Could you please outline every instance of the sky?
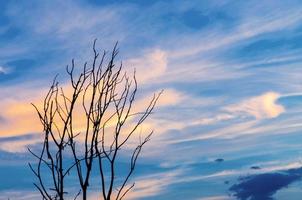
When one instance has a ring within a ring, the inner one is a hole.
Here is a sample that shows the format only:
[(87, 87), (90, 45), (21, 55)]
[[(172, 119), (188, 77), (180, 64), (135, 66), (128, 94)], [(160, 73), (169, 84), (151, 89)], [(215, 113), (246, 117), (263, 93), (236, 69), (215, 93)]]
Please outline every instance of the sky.
[(298, 0), (237, 1), (193, 0), (188, 1), (174, 0), (167, 1), (161, 0), (144, 1), (140, 0), (72, 0), (18, 1), (0, 1), (0, 181), (0, 199), (24, 200), (29, 199), (40, 199), (33, 186), (34, 178), (26, 163), (35, 161), (26, 148), (39, 149), (41, 142), (41, 129), (35, 112), (30, 103), (37, 103), (41, 101), (56, 74), (61, 84), (66, 84), (65, 67), (74, 58), (77, 66), (81, 67), (85, 61), (91, 59), (93, 39), (97, 38), (97, 47), (101, 50), (111, 50), (117, 40), (119, 44), (119, 60), (123, 61), (126, 70), (136, 69), (139, 88), (139, 97), (141, 101), (163, 89), (164, 93), (159, 101), (154, 113), (146, 123), (146, 127), (152, 127), (155, 131), (150, 142), (144, 148), (133, 179), (137, 184), (127, 199), (158, 200), (162, 199), (169, 200), (187, 199), (192, 200), (289, 200), (300, 199), (302, 191), (302, 78), (302, 3)]

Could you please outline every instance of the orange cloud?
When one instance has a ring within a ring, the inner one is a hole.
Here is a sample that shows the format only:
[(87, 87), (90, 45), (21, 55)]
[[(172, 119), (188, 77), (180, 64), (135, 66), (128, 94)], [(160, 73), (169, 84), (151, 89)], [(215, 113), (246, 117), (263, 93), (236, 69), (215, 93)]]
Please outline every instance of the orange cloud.
[[(0, 137), (6, 137), (22, 135), (30, 133), (37, 133), (42, 132), (43, 128), (38, 118), (38, 116), (34, 108), (30, 103), (34, 103), (38, 108), (42, 108), (42, 105), (44, 97), (47, 92), (48, 88), (41, 89), (37, 90), (32, 88), (20, 88), (15, 91), (21, 91), (15, 97), (9, 96), (3, 99), (0, 104), (1, 114), (1, 118), (4, 118), (0, 122)], [(184, 95), (176, 90), (168, 89), (164, 91), (156, 107), (161, 107), (175, 105), (182, 101), (184, 97)], [(74, 111), (74, 124), (75, 132), (80, 132), (85, 130), (86, 124), (85, 114), (80, 103), (79, 103)], [(156, 121), (147, 120), (146, 123), (141, 125), (133, 136), (133, 141), (136, 142), (141, 133), (149, 133), (152, 129), (159, 130), (156, 132), (164, 132), (156, 123)], [(133, 112), (143, 111), (146, 107), (152, 98), (153, 92), (139, 97), (138, 98), (133, 107)], [(9, 151), (24, 151), (26, 144), (30, 144), (36, 141), (23, 141), (15, 145), (19, 148), (10, 149)], [(127, 134), (135, 122), (135, 117), (131, 117), (129, 120), (128, 125), (124, 127), (123, 134)], [(107, 131), (111, 131), (116, 122), (116, 118), (112, 118), (107, 125)], [(65, 87), (65, 94), (70, 96), (72, 91), (70, 87)], [(58, 123), (58, 126), (62, 126), (62, 123)], [(6, 146), (8, 146), (12, 143), (7, 143)], [(9, 93), (8, 89), (5, 93)], [(19, 97), (22, 96), (22, 99)]]
[(232, 113), (238, 113), (238, 114), (242, 113), (246, 113), (250, 115), (255, 117), (257, 119), (273, 118), (277, 117), (284, 112), (285, 112), (285, 108), (281, 105), (277, 104), (276, 102), (280, 96), (280, 94), (273, 92), (268, 92), (259, 96), (253, 97), (251, 98), (234, 105), (228, 106), (225, 110)]

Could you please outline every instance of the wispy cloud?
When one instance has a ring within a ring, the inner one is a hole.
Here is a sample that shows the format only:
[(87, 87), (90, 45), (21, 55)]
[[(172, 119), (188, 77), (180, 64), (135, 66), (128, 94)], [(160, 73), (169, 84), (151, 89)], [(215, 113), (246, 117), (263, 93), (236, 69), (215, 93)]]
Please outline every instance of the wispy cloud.
[(40, 195), (37, 193), (30, 191), (2, 191), (1, 194), (1, 198), (3, 198), (3, 200), (6, 200), (12, 198), (19, 200), (25, 200), (29, 199), (36, 200), (40, 199)]
[(34, 145), (40, 142), (41, 140), (41, 138), (36, 134), (28, 134), (23, 136), (7, 137), (0, 137), (0, 150), (7, 152), (16, 153), (22, 153), (27, 152), (27, 149), (29, 145)]
[(7, 74), (9, 71), (6, 67), (0, 66), (0, 74)]
[(226, 107), (225, 110), (228, 112), (235, 114), (239, 116), (249, 115), (254, 117), (257, 119), (273, 118), (277, 117), (284, 112), (285, 112), (285, 108), (281, 105), (278, 105), (276, 102), (281, 95), (277, 93), (273, 92), (268, 92), (259, 96), (248, 99), (241, 102), (236, 105), (231, 105)]
[(298, 168), (302, 167), (302, 163), (300, 162), (296, 162), (284, 164), (278, 162), (274, 165), (271, 165), (263, 166), (258, 170), (254, 170), (249, 168), (245, 168), (229, 170), (225, 170), (216, 172), (211, 174), (191, 177), (189, 179), (189, 177), (185, 180), (182, 181), (187, 182), (191, 182), (200, 180), (211, 179), (219, 179), (222, 177), (240, 176), (241, 175), (248, 174), (252, 175), (255, 174), (270, 173), (278, 171), (294, 169), (298, 169)]
[[(192, 45), (184, 45), (188, 48), (182, 48), (181, 52), (180, 50), (173, 51), (172, 55), (178, 57), (183, 57), (192, 55), (197, 54), (202, 52), (225, 47), (237, 42), (251, 38), (262, 34), (274, 32), (280, 30), (287, 28), (291, 28), (299, 25), (299, 22), (302, 16), (298, 8), (290, 12), (286, 11), (281, 12), (274, 15), (267, 15), (261, 16), (257, 15), (253, 18), (247, 17), (244, 21), (244, 19), (228, 34), (209, 34), (204, 37), (201, 41), (195, 38), (200, 38), (196, 34), (192, 44), (192, 40), (186, 40)], [(196, 45), (196, 41), (198, 41), (200, 45)], [(253, 15), (256, 13), (250, 13)]]
[[(196, 180), (214, 181), (222, 177), (250, 173), (250, 169), (241, 169), (241, 166), (231, 168), (224, 165), (217, 166), (207, 165), (208, 168), (197, 168), (194, 164), (223, 155), (231, 157), (244, 157), (248, 154), (261, 154), (260, 148), (271, 143), (270, 154), (291, 151), (287, 156), (297, 158), (299, 134), (302, 127), (299, 106), (293, 102), (298, 101), (295, 95), (301, 94), (301, 39), (301, 5), (296, 2), (268, 1), (261, 4), (253, 2), (183, 1), (123, 1), (98, 5), (96, 1), (56, 1), (35, 2), (29, 1), (17, 3), (11, 2), (5, 4), (0, 20), (6, 26), (0, 30), (0, 42), (2, 47), (0, 51), (0, 102), (1, 115), (0, 124), (1, 150), (21, 154), (26, 145), (32, 145), (37, 142), (36, 138), (27, 138), (23, 135), (39, 132), (41, 128), (30, 102), (39, 104), (54, 74), (64, 71), (64, 67), (74, 56), (78, 67), (92, 55), (90, 45), (94, 38), (99, 38), (98, 44), (101, 49), (110, 50), (117, 39), (120, 43), (120, 55), (124, 65), (130, 74), (135, 67), (141, 91), (137, 100), (137, 109), (143, 108), (149, 100), (148, 96), (163, 89), (165, 90), (151, 119), (146, 122), (144, 129), (155, 130), (154, 136), (144, 151), (145, 161), (154, 160), (161, 166), (184, 167), (184, 171), (178, 172), (171, 168), (170, 172), (138, 177), (137, 187), (131, 195), (134, 199), (147, 198), (156, 198), (166, 191), (175, 189), (172, 184), (192, 183)], [(204, 193), (202, 197), (190, 196), (187, 199), (227, 199), (224, 194)], [(262, 170), (281, 170), (283, 160), (273, 166), (262, 166)], [(65, 76), (60, 76), (62, 83), (65, 84)], [(187, 168), (194, 168), (191, 173)], [(21, 63), (26, 59), (32, 61)], [(201, 184), (200, 190), (206, 188)], [(20, 138), (14, 140), (12, 136)]]
[(197, 199), (200, 200), (229, 200), (234, 199), (232, 197), (228, 196), (210, 196), (212, 197), (208, 197)]
[(158, 78), (164, 74), (167, 68), (167, 57), (166, 52), (163, 51), (159, 49), (155, 49), (147, 53), (141, 57), (135, 58), (131, 58), (125, 61), (125, 66), (136, 68), (137, 72), (137, 78), (139, 82), (143, 84), (144, 83), (157, 82)]
[(1, 65), (0, 67), (0, 73), (5, 73), (5, 71), (3, 67)]

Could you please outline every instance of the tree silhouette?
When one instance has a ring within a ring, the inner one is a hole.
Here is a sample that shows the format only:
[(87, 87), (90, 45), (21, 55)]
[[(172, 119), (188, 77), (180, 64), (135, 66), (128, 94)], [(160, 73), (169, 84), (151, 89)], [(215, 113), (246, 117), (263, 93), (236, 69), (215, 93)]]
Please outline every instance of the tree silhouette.
[[(75, 199), (80, 197), (84, 200), (88, 198), (88, 189), (91, 183), (91, 177), (97, 175), (100, 184), (93, 186), (98, 190), (100, 198), (106, 200), (114, 199), (118, 200), (123, 199), (135, 185), (128, 182), (135, 169), (138, 158), (144, 145), (149, 141), (153, 131), (146, 134), (139, 134), (139, 138), (135, 137), (144, 122), (152, 112), (161, 93), (154, 95), (143, 111), (137, 111), (133, 108), (136, 103), (137, 83), (135, 75), (135, 70), (131, 78), (123, 68), (122, 63), (117, 65), (115, 60), (118, 53), (117, 43), (110, 54), (104, 51), (101, 55), (96, 49), (96, 39), (93, 44), (93, 58), (91, 63), (86, 62), (81, 70), (76, 74), (74, 59), (70, 66), (65, 67), (70, 80), (69, 88), (61, 87), (55, 78), (41, 106), (33, 105), (43, 126), (43, 141), (41, 150), (38, 154), (29, 149), (32, 155), (37, 158), (37, 163), (29, 163), (30, 167), (37, 179), (35, 185), (43, 199), (50, 200), (56, 199), (63, 200), (67, 194)], [(117, 171), (120, 167), (117, 159), (123, 152), (128, 154), (129, 158), (127, 171), (122, 177), (117, 175)], [(80, 187), (75, 191), (67, 191), (68, 177), (75, 173)], [(138, 143), (134, 146), (129, 144), (131, 139), (137, 139)]]

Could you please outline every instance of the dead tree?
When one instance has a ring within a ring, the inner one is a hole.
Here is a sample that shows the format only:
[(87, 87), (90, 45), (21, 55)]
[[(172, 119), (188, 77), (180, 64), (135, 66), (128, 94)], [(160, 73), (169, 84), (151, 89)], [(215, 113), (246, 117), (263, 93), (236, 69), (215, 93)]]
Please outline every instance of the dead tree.
[[(152, 112), (161, 93), (154, 95), (143, 111), (135, 111), (134, 107), (136, 102), (137, 84), (134, 70), (133, 76), (129, 76), (123, 69), (122, 63), (117, 65), (115, 60), (118, 53), (117, 43), (110, 54), (104, 51), (101, 55), (95, 48), (96, 40), (93, 45), (93, 58), (91, 63), (86, 62), (80, 72), (76, 74), (74, 59), (70, 66), (66, 66), (66, 70), (70, 80), (70, 86), (68, 91), (59, 85), (55, 78), (43, 102), (42, 109), (34, 105), (42, 125), (44, 138), (41, 152), (37, 154), (29, 150), (38, 160), (37, 165), (28, 164), (38, 180), (35, 184), (43, 199), (50, 200), (56, 199), (63, 200), (68, 193), (65, 186), (70, 174), (78, 177), (79, 191), (73, 194), (75, 200), (80, 195), (83, 200), (87, 199), (88, 191), (91, 181), (92, 172), (97, 170), (98, 175), (101, 185), (97, 187), (100, 199), (109, 200), (113, 199), (122, 200), (135, 185), (128, 182), (135, 169), (137, 161), (143, 147), (150, 139), (153, 132), (145, 133), (140, 133), (137, 144), (129, 155), (129, 142), (137, 133), (141, 126)], [(118, 164), (117, 160), (123, 149), (126, 149), (130, 158), (128, 172), (122, 177), (117, 177)], [(50, 181), (46, 181), (44, 176), (51, 177)], [(84, 122), (81, 126), (77, 125), (78, 121)], [(68, 159), (73, 161), (68, 163)]]

